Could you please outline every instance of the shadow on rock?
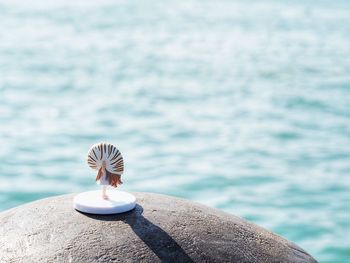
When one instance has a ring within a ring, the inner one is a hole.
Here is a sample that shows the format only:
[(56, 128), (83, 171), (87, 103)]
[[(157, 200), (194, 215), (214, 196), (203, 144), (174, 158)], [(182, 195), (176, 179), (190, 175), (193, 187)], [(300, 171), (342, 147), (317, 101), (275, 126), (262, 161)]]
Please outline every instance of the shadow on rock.
[(194, 262), (186, 252), (182, 248), (171, 236), (158, 226), (154, 224), (147, 219), (143, 215), (143, 207), (137, 204), (135, 208), (132, 211), (120, 214), (112, 215), (97, 215), (93, 214), (81, 213), (93, 219), (104, 221), (122, 221), (129, 225), (134, 232), (158, 257), (162, 262)]

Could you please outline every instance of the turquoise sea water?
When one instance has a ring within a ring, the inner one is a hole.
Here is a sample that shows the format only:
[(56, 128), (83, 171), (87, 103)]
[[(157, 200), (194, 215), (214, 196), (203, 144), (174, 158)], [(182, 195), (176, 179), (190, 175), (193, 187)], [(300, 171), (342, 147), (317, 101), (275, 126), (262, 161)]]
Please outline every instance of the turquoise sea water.
[(98, 188), (94, 182), (95, 173), (85, 164), (86, 152), (93, 143), (105, 141), (116, 144), (124, 155), (126, 166), (122, 189), (130, 191), (150, 191), (183, 197), (225, 210), (257, 223), (297, 243), (321, 262), (350, 262), (350, 1), (63, 1), (0, 1), (0, 211), (43, 197)]

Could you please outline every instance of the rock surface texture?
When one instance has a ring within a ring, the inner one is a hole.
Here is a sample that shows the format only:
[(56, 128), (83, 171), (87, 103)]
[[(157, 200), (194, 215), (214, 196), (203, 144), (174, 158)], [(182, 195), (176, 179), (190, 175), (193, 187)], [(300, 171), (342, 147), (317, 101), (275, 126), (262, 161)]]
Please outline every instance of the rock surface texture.
[(131, 262), (281, 262), (316, 262), (310, 255), (294, 244), (260, 227), (232, 215), (195, 203), (181, 199), (162, 195), (147, 193), (135, 193), (137, 200), (137, 205), (134, 210), (123, 214), (103, 216), (79, 213), (71, 207), (74, 195), (66, 195), (44, 199), (14, 208), (0, 213), (0, 262)]

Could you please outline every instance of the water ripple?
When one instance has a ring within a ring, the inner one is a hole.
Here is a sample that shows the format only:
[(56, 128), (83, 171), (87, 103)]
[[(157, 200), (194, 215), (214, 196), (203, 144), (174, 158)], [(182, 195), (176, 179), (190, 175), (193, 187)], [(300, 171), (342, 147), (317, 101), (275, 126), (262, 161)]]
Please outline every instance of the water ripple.
[(16, 1), (0, 1), (0, 177), (0, 211), (42, 197), (96, 188), (94, 174), (85, 164), (85, 153), (94, 142), (107, 141), (118, 145), (125, 158), (126, 171), (123, 188), (132, 191), (151, 191), (181, 196), (223, 209), (251, 220), (295, 241), (322, 262), (346, 262), (349, 257), (350, 240), (346, 235), (350, 227), (350, 216), (348, 206), (350, 187), (350, 77), (350, 4), (344, 0), (315, 2), (309, 1), (188, 1), (184, 2), (130, 1)]

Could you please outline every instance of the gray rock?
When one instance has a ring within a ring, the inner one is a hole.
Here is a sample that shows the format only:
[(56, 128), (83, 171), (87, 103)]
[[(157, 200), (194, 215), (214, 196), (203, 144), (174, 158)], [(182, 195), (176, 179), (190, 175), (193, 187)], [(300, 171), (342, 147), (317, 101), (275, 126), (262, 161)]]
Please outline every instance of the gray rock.
[(138, 205), (133, 211), (118, 215), (101, 216), (79, 213), (72, 208), (72, 200), (74, 195), (65, 195), (41, 200), (17, 207), (4, 212), (0, 213), (0, 262), (155, 262), (305, 262), (316, 262), (310, 255), (294, 244), (260, 227), (227, 213), (195, 203), (181, 199), (162, 195), (147, 193), (136, 193)]

